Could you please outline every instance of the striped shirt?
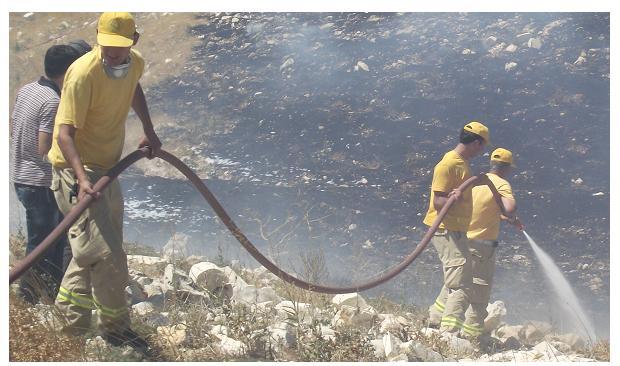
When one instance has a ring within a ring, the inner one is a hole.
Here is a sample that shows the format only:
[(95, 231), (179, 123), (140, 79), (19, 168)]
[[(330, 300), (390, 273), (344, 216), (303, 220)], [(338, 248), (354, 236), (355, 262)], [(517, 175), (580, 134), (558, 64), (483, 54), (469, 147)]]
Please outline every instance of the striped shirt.
[(51, 164), (41, 158), (38, 151), (38, 135), (39, 131), (53, 134), (54, 122), (60, 99), (57, 89), (52, 89), (51, 81), (43, 79), (30, 83), (22, 87), (17, 94), (15, 105), (12, 115), (10, 181), (26, 185), (50, 187), (51, 183)]

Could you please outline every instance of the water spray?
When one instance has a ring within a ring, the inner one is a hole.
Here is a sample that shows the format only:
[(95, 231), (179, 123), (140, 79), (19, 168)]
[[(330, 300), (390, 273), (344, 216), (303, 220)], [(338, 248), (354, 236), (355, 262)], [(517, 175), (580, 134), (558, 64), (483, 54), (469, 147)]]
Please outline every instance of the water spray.
[(533, 239), (529, 236), (525, 230), (522, 231), (532, 248), (542, 266), (544, 272), (557, 295), (561, 300), (562, 305), (566, 308), (574, 327), (592, 343), (597, 339), (595, 329), (582, 307), (578, 299), (569, 283), (551, 257), (538, 246)]

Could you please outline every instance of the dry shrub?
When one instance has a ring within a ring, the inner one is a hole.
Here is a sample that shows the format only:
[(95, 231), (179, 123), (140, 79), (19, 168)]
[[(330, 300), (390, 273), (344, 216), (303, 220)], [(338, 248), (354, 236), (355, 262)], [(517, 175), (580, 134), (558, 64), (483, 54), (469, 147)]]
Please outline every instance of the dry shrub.
[(84, 343), (82, 339), (61, 334), (51, 330), (42, 324), (37, 322), (36, 316), (29, 311), (29, 306), (10, 291), (9, 300), (9, 361), (18, 362), (84, 361)]
[(598, 340), (592, 347), (591, 352), (591, 357), (599, 361), (610, 362), (610, 347), (609, 340)]

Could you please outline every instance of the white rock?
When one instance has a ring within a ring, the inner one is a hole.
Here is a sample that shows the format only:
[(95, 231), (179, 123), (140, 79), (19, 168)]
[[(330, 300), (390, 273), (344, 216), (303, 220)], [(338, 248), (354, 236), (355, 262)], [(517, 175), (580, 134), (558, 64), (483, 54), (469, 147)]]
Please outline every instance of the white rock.
[(162, 254), (165, 259), (170, 260), (185, 258), (188, 256), (188, 248), (190, 237), (183, 233), (175, 233), (167, 242), (162, 249)]
[(306, 303), (294, 302), (287, 300), (286, 301), (282, 301), (277, 304), (274, 309), (276, 310), (277, 314), (277, 319), (282, 321), (297, 322), (305, 324), (311, 324), (313, 317), (312, 310), (313, 308), (311, 304)]
[(463, 356), (471, 354), (474, 352), (474, 348), (470, 341), (465, 339), (460, 338), (454, 333), (446, 332), (442, 334), (442, 339), (446, 340), (450, 346), (453, 351), (459, 356)]
[(165, 269), (162, 281), (166, 286), (169, 286), (174, 288), (178, 286), (178, 283), (174, 280), (176, 280), (175, 276), (175, 268), (173, 264), (168, 264)]
[(586, 62), (586, 58), (583, 56), (579, 56), (574, 62), (573, 64), (577, 66), (584, 64)]
[(271, 287), (267, 287), (257, 288), (252, 285), (248, 285), (245, 287), (240, 288), (236, 287), (233, 290), (233, 295), (231, 300), (248, 305), (270, 301), (275, 303), (280, 301), (280, 298)]
[(358, 61), (356, 66), (363, 70), (367, 72), (369, 71), (369, 68), (367, 64), (362, 61)]
[(571, 346), (563, 342), (555, 340), (549, 340), (548, 342), (554, 347), (562, 353), (562, 354), (569, 353), (572, 351)]
[(441, 362), (445, 360), (443, 356), (437, 352), (425, 346), (418, 342), (414, 341), (411, 341), (401, 344), (401, 351), (411, 356), (410, 358), (420, 359), (423, 362)]
[(517, 67), (518, 64), (515, 62), (510, 62), (505, 64), (505, 71), (509, 71)]
[(147, 300), (154, 296), (159, 295), (163, 295), (164, 293), (162, 286), (163, 284), (160, 282), (154, 282), (152, 283), (144, 286), (143, 289), (147, 296)]
[(530, 38), (531, 38), (532, 34), (528, 32), (526, 32), (524, 33), (518, 34), (516, 37), (519, 42), (524, 42)]
[(506, 52), (513, 53), (517, 51), (518, 47), (517, 45), (511, 44), (505, 48), (505, 50)]
[(254, 275), (255, 279), (260, 280), (277, 281), (279, 278), (263, 266), (260, 266), (252, 271), (253, 275)]
[(490, 333), (498, 327), (501, 323), (502, 319), (507, 313), (504, 302), (498, 300), (493, 303), (487, 305), (487, 310), (488, 314), (485, 320), (484, 319), (484, 324), (485, 332)]
[(356, 293), (349, 293), (347, 294), (340, 294), (336, 295), (332, 298), (331, 302), (337, 306), (346, 305), (361, 308), (366, 308), (368, 305), (365, 300), (360, 294)]
[(187, 326), (183, 324), (176, 324), (178, 325), (167, 326), (163, 326), (157, 327), (157, 333), (164, 341), (168, 345), (176, 347), (177, 346), (183, 345), (188, 342)]
[(289, 324), (285, 322), (279, 322), (272, 325), (267, 328), (275, 342), (282, 345), (282, 346), (289, 347), (295, 343), (296, 339), (296, 329)]
[(386, 314), (384, 319), (380, 325), (380, 333), (392, 332), (393, 333), (398, 333), (408, 324), (407, 319), (401, 316), (396, 316), (392, 314)]
[(219, 334), (228, 336), (229, 334), (229, 328), (223, 325), (214, 325), (209, 332), (210, 334), (217, 335)]
[(385, 355), (388, 359), (392, 357), (397, 356), (400, 352), (400, 346), (402, 341), (390, 333), (386, 333), (382, 338)]
[(533, 348), (534, 351), (541, 353), (544, 357), (543, 361), (553, 361), (557, 358), (556, 357), (561, 355), (561, 352), (560, 352), (552, 345), (548, 342), (544, 341), (539, 343), (535, 346)]
[(210, 262), (200, 262), (191, 267), (189, 274), (190, 278), (196, 286), (211, 293), (219, 293), (229, 281), (229, 277), (224, 269)]
[(146, 315), (155, 311), (155, 308), (153, 304), (149, 302), (145, 301), (136, 304), (132, 306), (132, 309), (135, 314), (142, 315)]
[(153, 281), (153, 279), (149, 277), (145, 276), (141, 276), (137, 278), (136, 277), (135, 281), (142, 286), (148, 285), (152, 283)]
[(494, 45), (496, 44), (497, 40), (498, 39), (494, 36), (488, 36), (483, 42), (483, 46), (484, 44), (485, 48), (490, 48)]
[(441, 333), (438, 329), (425, 327), (421, 329), (422, 334), (426, 336), (426, 337), (430, 337)]
[(345, 305), (341, 305), (340, 308), (332, 320), (332, 325), (337, 326), (346, 326), (357, 327), (370, 326), (376, 316), (376, 311), (372, 307), (368, 306), (364, 308), (360, 309), (361, 308)]
[(473, 53), (472, 52), (470, 49), (466, 48), (462, 50), (462, 54), (464, 55), (468, 55)]
[(33, 12), (29, 12), (25, 14), (24, 15), (23, 17), (27, 19), (32, 17), (34, 14)]
[(321, 335), (324, 339), (329, 340), (335, 341), (335, 331), (331, 328), (327, 326), (323, 325), (320, 326), (321, 331)]
[(552, 331), (552, 327), (549, 323), (537, 321), (531, 321), (526, 324), (524, 324), (523, 328), (519, 332), (519, 340), (523, 343), (527, 345), (533, 345), (537, 344), (548, 334)]
[(584, 349), (586, 345), (586, 341), (580, 336), (574, 333), (566, 333), (568, 334), (563, 334), (556, 337), (559, 341), (564, 343), (568, 345), (572, 350), (577, 351)]
[(284, 69), (293, 65), (294, 63), (294, 59), (292, 58), (288, 58), (280, 67), (280, 71), (284, 70)]
[(216, 337), (220, 339), (219, 348), (220, 352), (230, 356), (241, 356), (246, 353), (247, 347), (240, 341), (234, 339), (222, 334), (217, 334)]
[(371, 344), (374, 348), (374, 356), (379, 359), (381, 359), (386, 356), (385, 355), (385, 351), (382, 339), (375, 339), (370, 341)]
[(538, 38), (530, 38), (528, 41), (528, 47), (531, 48), (540, 49), (542, 46), (542, 41)]
[(522, 325), (513, 325), (515, 326), (508, 325), (504, 325), (496, 330), (496, 335), (503, 341), (510, 337), (514, 337), (516, 339), (520, 339), (519, 335), (523, 327)]
[(146, 300), (147, 296), (142, 287), (139, 283), (131, 279), (128, 286), (126, 286), (125, 291), (129, 303), (133, 305), (141, 302)]
[(164, 259), (159, 257), (150, 256), (136, 255), (127, 255), (127, 258), (128, 264), (154, 265), (165, 263), (167, 263), (168, 262)]

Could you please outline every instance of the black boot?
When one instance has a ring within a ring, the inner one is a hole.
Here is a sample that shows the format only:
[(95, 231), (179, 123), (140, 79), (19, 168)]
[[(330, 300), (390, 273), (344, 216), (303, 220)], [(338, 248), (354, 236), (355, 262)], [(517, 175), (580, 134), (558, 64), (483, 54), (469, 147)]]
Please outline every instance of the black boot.
[(132, 330), (128, 328), (121, 332), (109, 332), (104, 334), (103, 337), (107, 342), (114, 346), (120, 347), (121, 346), (127, 345), (129, 346), (138, 352), (149, 358), (155, 358), (155, 352), (146, 340)]

